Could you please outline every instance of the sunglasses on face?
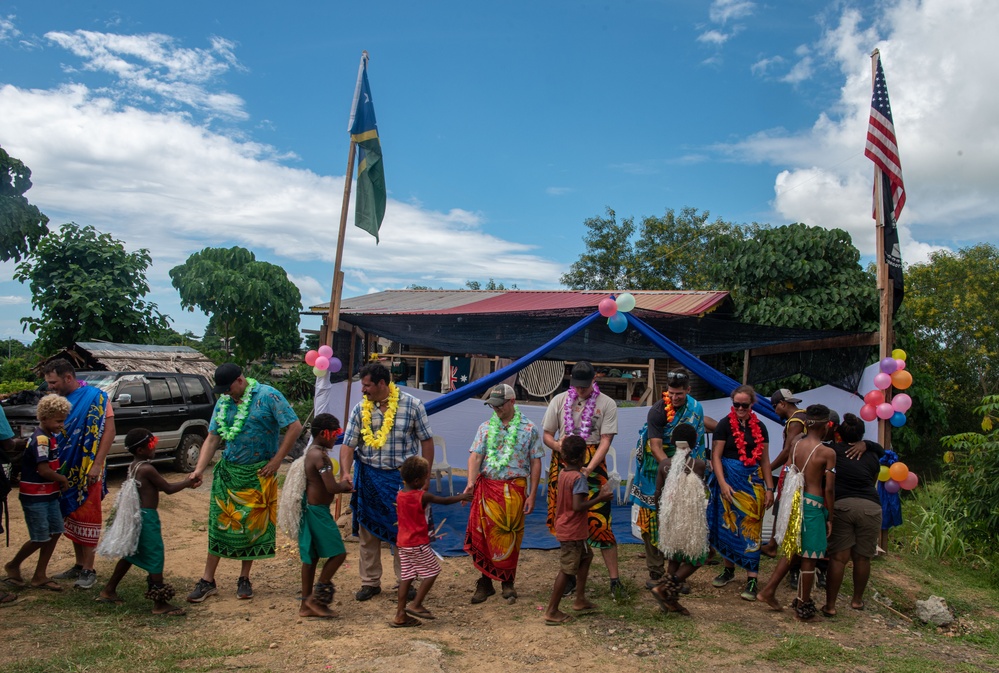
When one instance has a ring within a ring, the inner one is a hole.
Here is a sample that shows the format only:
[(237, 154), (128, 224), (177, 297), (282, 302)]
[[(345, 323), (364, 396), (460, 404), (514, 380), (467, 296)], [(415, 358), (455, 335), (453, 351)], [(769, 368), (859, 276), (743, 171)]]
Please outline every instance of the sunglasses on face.
[(673, 387), (685, 387), (688, 382), (689, 378), (687, 374), (680, 372), (669, 372), (667, 375), (668, 384)]
[(751, 403), (738, 402), (734, 402), (733, 401), (732, 406), (737, 409), (748, 409), (751, 407)]

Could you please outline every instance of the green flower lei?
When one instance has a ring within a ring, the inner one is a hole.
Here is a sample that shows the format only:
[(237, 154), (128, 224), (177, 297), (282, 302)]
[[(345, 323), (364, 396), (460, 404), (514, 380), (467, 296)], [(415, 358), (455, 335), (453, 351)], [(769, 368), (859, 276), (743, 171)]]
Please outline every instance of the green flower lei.
[(244, 391), (231, 426), (227, 425), (226, 419), (229, 409), (233, 403), (231, 396), (227, 394), (220, 397), (216, 409), (215, 419), (217, 427), (215, 432), (226, 441), (232, 441), (241, 433), (245, 421), (249, 415), (252, 394), (258, 384), (257, 379), (247, 378), (247, 386)]
[(497, 450), (500, 445), (498, 437), (502, 424), (498, 416), (494, 414), (490, 420), (486, 440), (486, 465), (491, 472), (499, 472), (508, 465), (512, 457), (519, 433), (521, 418), (520, 408), (515, 406), (515, 413), (505, 433), (505, 437), (502, 441), (503, 450), (498, 455)]

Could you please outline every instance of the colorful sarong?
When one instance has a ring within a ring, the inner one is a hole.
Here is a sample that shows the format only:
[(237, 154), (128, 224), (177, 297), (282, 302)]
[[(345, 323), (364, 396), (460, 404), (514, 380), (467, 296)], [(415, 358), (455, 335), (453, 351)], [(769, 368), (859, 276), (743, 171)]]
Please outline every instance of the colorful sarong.
[[(590, 546), (602, 549), (609, 548), (616, 545), (616, 539), (611, 528), (611, 501), (595, 504), (588, 512), (589, 542)], [(553, 452), (548, 475), (547, 510), (547, 525), (551, 533), (555, 535), (556, 508), (558, 489), (558, 477), (561, 466), (558, 452)], [(588, 476), (589, 496), (593, 497), (608, 480), (606, 461), (602, 461), (594, 471)], [(597, 450), (597, 444), (589, 444), (585, 452), (583, 464), (587, 465)]]
[(354, 473), (354, 491), (351, 497), (351, 509), (353, 513), (352, 528), (353, 535), (359, 535), (359, 525), (383, 541), (395, 544), (398, 530), (398, 520), (395, 506), (397, 494), (403, 485), (399, 469), (381, 469), (362, 463), (355, 452)]
[(141, 508), (142, 521), (138, 545), (135, 554), (124, 558), (124, 560), (145, 570), (151, 575), (162, 574), (164, 565), (164, 545), (161, 530), (161, 523), (156, 509)]
[[(106, 490), (103, 479), (83, 490), (84, 500), (82, 505), (72, 511), (66, 518), (64, 523), (65, 531), (65, 536), (73, 542), (88, 547), (96, 547), (99, 542), (102, 526), (102, 498)], [(84, 482), (86, 477), (84, 472)], [(61, 503), (65, 502), (64, 498)]]
[[(100, 489), (96, 491), (88, 485), (88, 476), (96, 457), (105, 422), (105, 417), (108, 401), (107, 394), (96, 387), (83, 384), (67, 396), (72, 406), (64, 425), (64, 437), (59, 443), (58, 449), (61, 466), (59, 470), (69, 480), (69, 488), (60, 495), (60, 504), (64, 518), (83, 506), (92, 493), (96, 493), (100, 501), (107, 493), (105, 474), (101, 476)], [(82, 533), (82, 539), (73, 540), (91, 547), (97, 544), (96, 537), (91, 544), (89, 533)], [(100, 518), (97, 522), (97, 538), (100, 531)], [(91, 517), (87, 516), (86, 521), (91, 524)]]
[(805, 558), (816, 559), (824, 557), (827, 547), (827, 530), (828, 512), (825, 506), (823, 497), (807, 493), (802, 493), (802, 502), (801, 556)]
[[(629, 500), (638, 510), (635, 517), (635, 523), (642, 534), (649, 534), (653, 545), (658, 541), (658, 522), (655, 513), (656, 506), (655, 499), (655, 490), (658, 468), (658, 462), (651, 451), (648, 436), (648, 423), (641, 428), (635, 450), (636, 469), (629, 496)], [(672, 452), (673, 448), (664, 444), (664, 450)]]
[(527, 479), (493, 480), (480, 475), (475, 482), (464, 546), (464, 550), (471, 556), (475, 568), (488, 577), (501, 582), (514, 582), (524, 530), (524, 505)]
[(345, 553), (345, 548), (340, 531), (333, 518), (328, 505), (312, 505), (307, 503), (303, 494), (302, 514), (299, 529), (298, 542), (301, 562), (305, 564), (316, 564), (321, 558), (331, 558)]
[(713, 472), (709, 478), (711, 497), (708, 509), (708, 521), (711, 546), (725, 558), (750, 572), (759, 572), (762, 521), (765, 511), (765, 489), (760, 465), (747, 467), (738, 459), (721, 458), (725, 480), (733, 490), (733, 504), (721, 498), (718, 482)]
[(244, 465), (232, 463), (223, 458), (216, 465), (214, 470), (209, 511), (208, 548), (209, 554), (225, 558), (248, 560), (271, 558), (275, 556), (275, 549), (278, 491), (276, 476), (262, 477), (257, 472), (266, 465), (267, 461)]

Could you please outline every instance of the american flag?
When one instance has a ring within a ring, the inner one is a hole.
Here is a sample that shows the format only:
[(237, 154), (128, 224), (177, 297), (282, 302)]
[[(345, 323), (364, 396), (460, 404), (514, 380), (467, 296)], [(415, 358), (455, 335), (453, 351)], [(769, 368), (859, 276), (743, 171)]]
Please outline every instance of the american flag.
[(894, 206), (892, 215), (894, 220), (898, 220), (906, 199), (888, 92), (880, 57), (878, 55), (865, 153), (886, 176), (891, 186), (891, 195)]

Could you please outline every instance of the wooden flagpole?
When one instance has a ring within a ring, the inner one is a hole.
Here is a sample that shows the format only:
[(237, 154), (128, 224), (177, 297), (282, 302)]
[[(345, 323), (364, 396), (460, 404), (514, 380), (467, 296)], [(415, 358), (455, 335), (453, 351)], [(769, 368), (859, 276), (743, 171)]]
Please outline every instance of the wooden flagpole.
[[(879, 295), (879, 361), (890, 355), (893, 343), (892, 315), (893, 297), (893, 285), (889, 277), (884, 245), (885, 216), (882, 171), (876, 164), (874, 170), (874, 197), (876, 228), (876, 256), (877, 284)], [(890, 450), (891, 428), (889, 421), (878, 418), (878, 443)], [(879, 55), (879, 50), (875, 49), (871, 55), (872, 79), (872, 92), (875, 85)], [(891, 401), (891, 387), (884, 390), (886, 403)]]

